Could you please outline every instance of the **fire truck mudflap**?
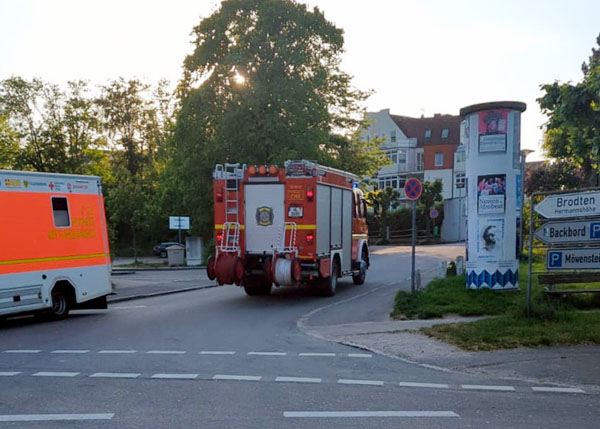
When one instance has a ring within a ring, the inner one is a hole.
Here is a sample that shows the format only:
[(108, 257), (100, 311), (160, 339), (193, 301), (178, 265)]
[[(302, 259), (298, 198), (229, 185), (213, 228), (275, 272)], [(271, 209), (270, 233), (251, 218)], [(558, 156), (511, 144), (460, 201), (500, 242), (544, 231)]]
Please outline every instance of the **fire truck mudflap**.
[(316, 288), (325, 296), (335, 295), (339, 277), (351, 275), (355, 284), (363, 284), (369, 264), (367, 239), (366, 204), (361, 191), (355, 185), (358, 178), (350, 173), (326, 167), (304, 160), (286, 162), (283, 168), (277, 166), (228, 164), (216, 166), (214, 176), (215, 238), (216, 250), (207, 263), (208, 276), (221, 284), (242, 285), (248, 295), (270, 294), (273, 283), (277, 286), (306, 284)]

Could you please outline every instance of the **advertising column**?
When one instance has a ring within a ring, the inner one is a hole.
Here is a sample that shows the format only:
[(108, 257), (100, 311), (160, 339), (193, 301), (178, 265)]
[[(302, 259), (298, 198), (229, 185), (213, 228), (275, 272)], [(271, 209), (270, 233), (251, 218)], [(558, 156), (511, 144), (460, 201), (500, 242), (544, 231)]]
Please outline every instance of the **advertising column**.
[(514, 289), (518, 288), (521, 221), (520, 217), (522, 180), (521, 175), (520, 132), (520, 115), (526, 108), (525, 103), (510, 101), (478, 104), (462, 108), (459, 115), (465, 120), (466, 152), (466, 179), (468, 216), (467, 225), (466, 258), (466, 287), (473, 289), (487, 288), (496, 289)]

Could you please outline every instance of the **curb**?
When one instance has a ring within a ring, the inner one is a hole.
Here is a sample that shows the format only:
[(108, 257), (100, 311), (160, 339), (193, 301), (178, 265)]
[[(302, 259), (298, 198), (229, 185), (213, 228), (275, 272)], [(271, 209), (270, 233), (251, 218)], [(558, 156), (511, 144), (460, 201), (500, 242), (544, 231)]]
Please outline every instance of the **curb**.
[(173, 294), (204, 289), (218, 287), (215, 283), (214, 285), (197, 286), (186, 288), (172, 290), (157, 292), (146, 294), (142, 294), (123, 297), (119, 297), (112, 299), (107, 299), (107, 303), (110, 304), (140, 299), (168, 295)]

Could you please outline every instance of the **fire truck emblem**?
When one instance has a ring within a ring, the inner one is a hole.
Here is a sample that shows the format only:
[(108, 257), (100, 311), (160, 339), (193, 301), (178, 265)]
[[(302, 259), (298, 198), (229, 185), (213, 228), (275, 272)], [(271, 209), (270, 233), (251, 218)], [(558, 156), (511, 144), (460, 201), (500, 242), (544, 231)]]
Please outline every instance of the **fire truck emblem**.
[(256, 213), (256, 220), (258, 225), (263, 226), (268, 226), (273, 224), (273, 217), (274, 219), (273, 208), (269, 207), (262, 206), (257, 208)]

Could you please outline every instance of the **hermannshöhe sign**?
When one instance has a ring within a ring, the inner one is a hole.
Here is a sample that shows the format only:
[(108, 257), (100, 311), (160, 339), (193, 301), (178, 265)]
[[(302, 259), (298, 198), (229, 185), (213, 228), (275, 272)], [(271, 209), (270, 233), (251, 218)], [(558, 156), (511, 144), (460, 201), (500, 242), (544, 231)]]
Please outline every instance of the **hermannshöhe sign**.
[(535, 211), (546, 218), (568, 218), (579, 217), (600, 216), (600, 191), (586, 192), (570, 194), (563, 194), (547, 196), (544, 200), (535, 206)]

